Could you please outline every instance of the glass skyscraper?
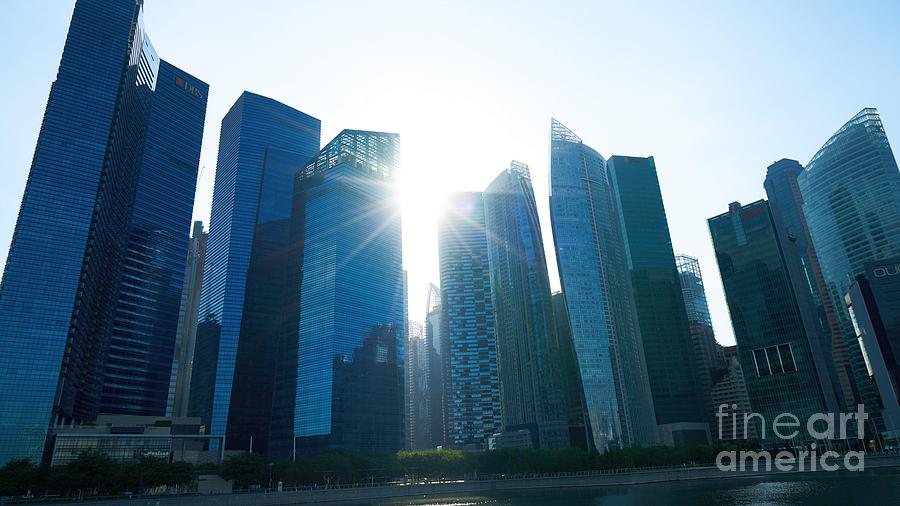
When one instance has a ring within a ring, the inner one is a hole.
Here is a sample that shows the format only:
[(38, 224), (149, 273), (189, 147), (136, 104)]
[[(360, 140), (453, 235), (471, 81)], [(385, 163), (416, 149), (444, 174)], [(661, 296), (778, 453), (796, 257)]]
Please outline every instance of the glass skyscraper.
[(444, 383), (445, 341), (442, 319), (442, 310), (440, 289), (433, 284), (429, 284), (426, 306), (425, 335), (428, 354), (428, 418), (430, 441), (431, 448), (444, 445), (445, 437)]
[(721, 348), (716, 342), (698, 258), (680, 254), (675, 256), (675, 260), (693, 345), (693, 352), (698, 373), (699, 391), (702, 395), (712, 437), (720, 437), (717, 420), (715, 416), (715, 405), (712, 399), (712, 390), (714, 381), (723, 377), (726, 373), (725, 368), (732, 365), (726, 363)]
[(200, 417), (211, 435), (225, 436), (225, 449), (248, 450), (253, 437), (254, 451), (267, 452), (271, 425), (276, 358), (283, 356), (277, 345), (281, 330), (281, 314), (290, 272), (294, 183), (296, 175), (319, 149), (320, 120), (271, 99), (245, 91), (222, 120), (209, 233), (202, 286), (190, 395), (189, 415)]
[(438, 233), (441, 295), (441, 315), (444, 374), (444, 396), (446, 424), (446, 445), (452, 448), (478, 451), (487, 449), (488, 439), (502, 430), (502, 419), (493, 303), (488, 256), (488, 235), (485, 227), (484, 202), (480, 192), (454, 193), (448, 199), (445, 213), (440, 220)]
[(397, 134), (345, 129), (317, 154), (300, 175), (295, 203), (303, 207), (302, 216), (295, 214), (295, 232), (302, 232), (302, 274), (298, 331), (296, 335), (297, 357), (293, 428), (297, 452), (312, 453), (333, 449), (383, 454), (405, 448), (405, 302), (400, 209), (397, 188), (400, 167), (399, 138)]
[(631, 278), (638, 322), (640, 330), (656, 418), (662, 440), (666, 445), (681, 445), (701, 444), (708, 441), (708, 430), (703, 402), (697, 385), (698, 379), (692, 343), (654, 158), (613, 156), (606, 162), (624, 239), (627, 263)]
[[(0, 462), (23, 456), (40, 461), (48, 429), (53, 425), (89, 422), (101, 412), (164, 414), (168, 391), (174, 332), (188, 236), (208, 89), (204, 83), (159, 59), (145, 31), (140, 0), (77, 0), (55, 82), (52, 86), (0, 288), (0, 436)], [(140, 368), (134, 368), (133, 355), (139, 354)]]
[[(782, 413), (791, 413), (801, 421), (808, 420), (813, 414), (823, 412), (826, 407), (806, 328), (800, 314), (794, 287), (777, 235), (775, 223), (766, 201), (761, 200), (745, 206), (736, 202), (729, 205), (729, 211), (708, 220), (711, 235), (730, 313), (751, 408), (769, 423)], [(760, 439), (767, 445), (783, 446), (785, 442), (778, 438), (768, 425), (764, 430), (754, 418)], [(800, 431), (801, 439), (808, 433)]]
[(826, 291), (837, 311), (855, 389), (855, 401), (864, 403), (871, 412), (879, 402), (873, 385), (866, 372), (862, 355), (842, 300), (855, 276), (863, 273), (866, 262), (882, 260), (900, 255), (900, 172), (877, 110), (872, 107), (860, 111), (836, 132), (811, 159), (797, 179), (803, 202), (802, 209), (820, 267)]
[[(811, 244), (808, 227), (802, 211), (803, 201), (797, 181), (804, 168), (796, 160), (782, 159), (769, 166), (764, 184), (779, 241), (793, 282), (800, 312), (810, 338), (810, 345), (823, 388), (827, 409), (831, 412), (841, 411), (844, 404), (852, 406), (853, 402), (845, 402), (843, 392), (850, 392), (849, 376), (834, 365), (846, 363), (846, 354), (835, 310), (827, 293), (816, 253)], [(838, 380), (843, 375), (844, 381)]]
[(494, 308), (504, 432), (529, 430), (533, 447), (552, 448), (568, 446), (569, 441), (559, 363), (559, 349), (553, 314), (548, 274), (536, 204), (527, 165), (513, 161), (488, 187), (484, 194), (485, 220), (488, 238), (488, 257)]
[(653, 445), (657, 440), (657, 427), (633, 297), (622, 230), (604, 158), (558, 121), (551, 121), (550, 210), (557, 261), (583, 390), (590, 444), (600, 452), (635, 445)]

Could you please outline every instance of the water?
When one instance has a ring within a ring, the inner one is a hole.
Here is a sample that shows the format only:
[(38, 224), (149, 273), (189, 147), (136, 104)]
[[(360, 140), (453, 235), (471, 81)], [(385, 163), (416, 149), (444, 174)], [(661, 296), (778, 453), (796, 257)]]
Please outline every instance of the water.
[(887, 470), (872, 470), (860, 473), (817, 473), (785, 478), (702, 480), (689, 482), (583, 489), (550, 490), (515, 492), (500, 492), (480, 495), (428, 498), (413, 500), (388, 501), (376, 504), (383, 506), (552, 506), (560, 505), (584, 506), (739, 505), (813, 505), (817, 506), (838, 505), (900, 505), (900, 469)]

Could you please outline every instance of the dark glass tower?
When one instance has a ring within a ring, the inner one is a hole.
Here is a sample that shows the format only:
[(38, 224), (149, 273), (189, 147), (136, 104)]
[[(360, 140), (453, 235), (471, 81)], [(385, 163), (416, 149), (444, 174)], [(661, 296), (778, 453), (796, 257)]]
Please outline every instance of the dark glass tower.
[(858, 276), (845, 298), (849, 315), (855, 331), (858, 344), (862, 353), (867, 374), (877, 389), (881, 402), (880, 424), (885, 437), (900, 438), (900, 256), (890, 259), (868, 263), (864, 267), (866, 273)]
[(844, 369), (853, 380), (853, 401), (863, 403), (874, 413), (879, 402), (875, 386), (868, 377), (861, 351), (843, 301), (855, 276), (863, 274), (865, 263), (900, 256), (900, 172), (877, 110), (872, 107), (859, 112), (835, 133), (812, 158), (796, 179), (802, 199), (802, 209), (827, 292), (836, 311), (847, 354)]
[[(0, 462), (23, 456), (39, 461), (50, 425), (89, 422), (102, 410), (113, 412), (149, 411), (164, 414), (172, 349), (165, 329), (170, 316), (177, 320), (177, 301), (171, 306), (167, 286), (180, 286), (205, 112), (206, 85), (158, 59), (143, 27), (140, 0), (77, 0), (58, 72), (51, 89), (0, 290), (0, 449)], [(143, 355), (144, 370), (137, 373), (125, 366), (126, 356), (134, 350)], [(150, 222), (160, 198), (154, 194), (170, 191), (160, 221)], [(179, 256), (172, 273), (168, 259)], [(144, 260), (150, 243), (155, 255)], [(172, 123), (164, 129), (162, 117)]]
[(484, 204), (481, 192), (455, 193), (448, 198), (445, 212), (439, 224), (439, 246), (441, 289), (441, 315), (444, 374), (444, 399), (446, 414), (446, 445), (452, 448), (470, 450), (486, 450), (490, 437), (502, 430), (502, 420), (493, 304), (488, 255), (488, 237), (485, 227)]
[(584, 400), (576, 354), (567, 312), (565, 298), (562, 292), (552, 293), (552, 302), (554, 318), (559, 345), (559, 362), (561, 373), (561, 382), (566, 416), (568, 425), (570, 444), (574, 447), (588, 449), (588, 433), (585, 423)]
[(487, 232), (491, 284), (494, 296), (494, 308), (504, 432), (526, 430), (530, 432), (533, 446), (544, 448), (566, 447), (569, 442), (559, 364), (559, 349), (553, 314), (548, 274), (537, 210), (528, 168), (525, 164), (513, 161), (488, 187), (484, 194), (485, 220)]
[(293, 426), (297, 452), (316, 453), (333, 448), (358, 452), (385, 453), (403, 449), (405, 441), (405, 305), (400, 208), (396, 188), (400, 166), (398, 134), (345, 129), (317, 154), (302, 172), (295, 201), (304, 207), (302, 216), (295, 216), (295, 231), (302, 231), (302, 280), (299, 293), (300, 308), (297, 338), (297, 370)]
[[(813, 414), (823, 412), (826, 406), (816, 367), (809, 345), (809, 338), (802, 320), (790, 275), (778, 239), (774, 220), (766, 202), (761, 200), (745, 206), (735, 203), (729, 204), (729, 211), (708, 221), (740, 356), (740, 361), (752, 409), (770, 423), (781, 413), (791, 413), (803, 422)], [(757, 433), (765, 444), (782, 446), (786, 443), (774, 435), (769, 424), (763, 432), (757, 421)], [(800, 438), (808, 433), (801, 431)]]
[(632, 283), (638, 322), (641, 334), (656, 419), (663, 442), (670, 445), (688, 445), (705, 443), (708, 439), (705, 411), (700, 394), (692, 341), (686, 314), (654, 158), (613, 156), (606, 162), (626, 246), (626, 256)]
[(162, 416), (166, 413), (185, 272), (184, 265), (189, 239), (187, 234), (191, 221), (208, 92), (208, 85), (164, 61), (160, 61), (151, 103), (148, 112), (145, 140), (131, 218), (128, 228), (123, 270), (117, 296), (100, 408), (100, 413)]
[[(804, 168), (796, 160), (782, 159), (769, 166), (764, 185), (781, 247), (784, 253), (787, 267), (791, 272), (791, 279), (795, 284), (798, 306), (809, 336), (811, 348), (825, 396), (826, 405), (829, 412), (842, 411), (845, 404), (843, 392), (851, 393), (849, 379), (844, 370), (835, 367), (835, 356), (839, 358), (846, 356), (834, 307), (827, 293), (816, 253), (812, 246), (805, 217), (802, 211), (803, 201), (797, 181)], [(851, 398), (846, 404), (852, 406)], [(843, 375), (844, 381), (838, 380)]]
[(557, 261), (583, 390), (590, 444), (600, 452), (635, 445), (653, 445), (657, 440), (657, 428), (629, 275), (624, 241), (604, 158), (558, 121), (551, 120), (550, 210)]
[(294, 177), (318, 150), (320, 138), (320, 120), (271, 99), (245, 91), (222, 120), (210, 225), (203, 279), (190, 396), (189, 415), (201, 417), (212, 435), (225, 435), (225, 449), (248, 450), (253, 439), (254, 451), (267, 452), (271, 421), (276, 357), (282, 353), (276, 346), (281, 329), (282, 304), (289, 276)]

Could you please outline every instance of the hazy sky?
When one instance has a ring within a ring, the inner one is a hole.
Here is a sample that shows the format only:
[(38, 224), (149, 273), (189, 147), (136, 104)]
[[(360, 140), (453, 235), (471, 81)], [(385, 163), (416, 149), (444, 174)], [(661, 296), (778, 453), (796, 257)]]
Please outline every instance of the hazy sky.
[[(611, 155), (655, 156), (675, 251), (700, 257), (717, 336), (723, 344), (734, 341), (705, 219), (727, 210), (729, 201), (750, 202), (765, 196), (762, 183), (767, 165), (785, 156), (805, 163), (836, 129), (864, 106), (879, 107), (889, 136), (900, 130), (900, 2), (747, 1), (597, 2), (382, 1), (220, 0), (144, 0), (147, 29), (159, 55), (211, 85), (194, 216), (208, 222), (221, 118), (244, 89), (271, 97), (323, 120), (323, 145), (345, 127), (401, 133), (404, 204), (404, 261), (410, 273), (410, 319), (423, 320), (427, 282), (438, 282), (436, 223), (441, 195), (449, 190), (482, 190), (512, 158), (530, 164), (540, 211), (553, 286), (558, 288), (548, 212), (547, 181), (550, 117), (556, 117), (607, 158)], [(3, 0), (0, 21), (0, 96), (4, 97), (0, 125), (0, 260), (5, 260), (50, 85), (55, 76), (74, 0)]]

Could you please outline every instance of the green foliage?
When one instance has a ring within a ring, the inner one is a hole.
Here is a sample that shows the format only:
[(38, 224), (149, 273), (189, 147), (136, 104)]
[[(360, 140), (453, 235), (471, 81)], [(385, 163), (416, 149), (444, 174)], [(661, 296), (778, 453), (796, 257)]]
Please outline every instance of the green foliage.
[(257, 453), (244, 453), (230, 456), (223, 462), (219, 468), (219, 475), (226, 480), (233, 480), (241, 487), (265, 483), (267, 479), (267, 465), (263, 456)]
[(28, 459), (11, 460), (0, 469), (0, 497), (5, 496), (18, 496), (26, 494), (34, 484), (38, 477), (38, 466)]
[(422, 451), (402, 451), (397, 453), (396, 458), (399, 465), (410, 476), (424, 476), (432, 478), (448, 478), (461, 476), (469, 473), (474, 470), (472, 459), (467, 458), (463, 452), (452, 450), (426, 450)]

